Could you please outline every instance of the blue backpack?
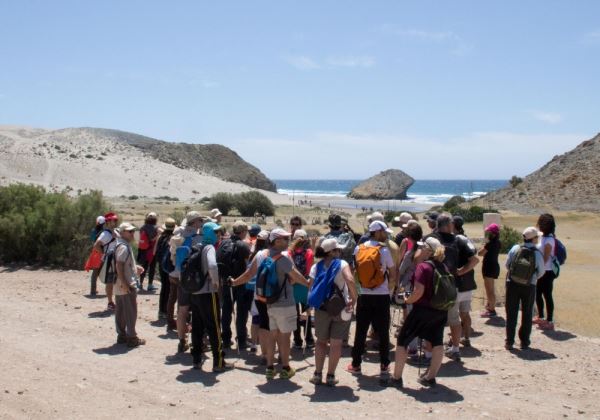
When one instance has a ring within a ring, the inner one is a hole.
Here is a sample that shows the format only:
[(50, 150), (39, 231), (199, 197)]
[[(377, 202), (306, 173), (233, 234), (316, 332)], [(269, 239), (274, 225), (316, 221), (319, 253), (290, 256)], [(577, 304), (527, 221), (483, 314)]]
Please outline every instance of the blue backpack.
[(324, 268), (324, 261), (321, 261), (317, 264), (316, 275), (314, 282), (308, 294), (308, 306), (319, 309), (333, 294), (333, 286), (335, 278), (341, 268), (341, 259), (335, 259), (326, 271)]
[(567, 259), (567, 251), (565, 245), (559, 240), (555, 238), (555, 254), (554, 256), (560, 265), (564, 265)]
[(279, 254), (273, 257), (267, 256), (261, 263), (258, 269), (256, 277), (256, 289), (255, 296), (256, 300), (269, 304), (272, 304), (278, 301), (288, 279), (287, 273), (283, 282), (280, 286), (276, 268), (276, 262), (283, 256)]
[(197, 234), (195, 234), (185, 238), (183, 244), (177, 247), (175, 257), (175, 268), (181, 273), (183, 262), (186, 261), (192, 252), (192, 244), (193, 238), (197, 236)]

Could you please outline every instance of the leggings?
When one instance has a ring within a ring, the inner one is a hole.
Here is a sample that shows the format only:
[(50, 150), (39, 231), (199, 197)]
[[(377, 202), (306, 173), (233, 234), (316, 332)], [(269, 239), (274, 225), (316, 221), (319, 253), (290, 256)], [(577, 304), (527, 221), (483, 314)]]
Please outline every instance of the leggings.
[(536, 304), (539, 318), (544, 318), (544, 304), (545, 302), (547, 313), (546, 321), (553, 322), (554, 305), (552, 293), (553, 291), (553, 282), (555, 278), (553, 271), (546, 271), (544, 275), (539, 279), (538, 279), (536, 291)]

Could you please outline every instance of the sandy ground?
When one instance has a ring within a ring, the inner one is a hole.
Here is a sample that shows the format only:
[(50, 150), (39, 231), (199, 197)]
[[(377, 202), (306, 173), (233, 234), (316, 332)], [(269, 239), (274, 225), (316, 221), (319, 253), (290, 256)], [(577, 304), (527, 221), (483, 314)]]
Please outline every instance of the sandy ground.
[[(534, 331), (531, 351), (510, 353), (504, 350), (502, 320), (486, 324), (476, 317), (474, 347), (463, 351), (463, 364), (446, 360), (438, 380), (440, 385), (434, 390), (421, 389), (416, 382), (417, 369), (409, 366), (404, 372), (406, 390), (382, 389), (377, 382), (377, 354), (370, 350), (363, 366), (364, 375), (358, 379), (339, 369), (340, 384), (337, 388), (315, 387), (308, 382), (314, 361), (312, 354), (303, 357), (301, 351), (295, 351), (293, 364), (299, 372), (291, 381), (276, 380), (267, 382), (255, 356), (230, 352), (229, 360), (236, 363), (236, 370), (219, 375), (191, 369), (191, 355), (175, 355), (177, 342), (173, 334), (166, 334), (162, 323), (156, 321), (158, 295), (139, 295), (138, 333), (148, 341), (146, 346), (132, 350), (115, 344), (114, 319), (104, 311), (106, 299), (90, 299), (84, 296), (88, 289), (88, 274), (81, 272), (12, 270), (0, 268), (0, 332), (0, 418), (181, 418), (195, 415), (201, 418), (378, 418), (397, 418), (399, 414), (420, 417), (563, 418), (567, 417), (600, 418), (600, 407), (597, 402), (600, 389), (600, 340), (583, 337), (563, 330), (544, 334)], [(349, 363), (349, 353), (346, 349), (340, 367)]]

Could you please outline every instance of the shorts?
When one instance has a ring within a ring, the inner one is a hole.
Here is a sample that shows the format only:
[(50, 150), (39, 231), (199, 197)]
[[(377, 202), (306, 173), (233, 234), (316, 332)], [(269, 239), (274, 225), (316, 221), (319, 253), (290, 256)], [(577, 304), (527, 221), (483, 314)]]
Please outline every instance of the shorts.
[(191, 303), (191, 294), (187, 292), (179, 285), (178, 288), (178, 297), (177, 295), (178, 301), (178, 308), (181, 307), (189, 307)]
[(461, 325), (460, 313), (467, 313), (471, 311), (472, 291), (465, 292), (458, 292), (457, 299), (454, 306), (448, 311), (448, 326), (456, 326)]
[(268, 312), (269, 326), (271, 331), (279, 330), (282, 333), (290, 333), (294, 331), (297, 327), (297, 317), (295, 305), (291, 306), (275, 307), (268, 307)]
[(438, 310), (420, 305), (414, 305), (412, 310), (408, 315), (398, 335), (397, 346), (407, 348), (416, 337), (429, 341), (433, 347), (439, 346), (443, 345), (443, 335), (444, 327), (447, 321), (447, 312)]
[[(270, 326), (269, 321), (269, 316), (266, 303), (255, 300), (255, 304), (258, 312), (257, 319), (257, 323), (260, 329), (267, 330), (268, 332)], [(254, 316), (253, 318), (253, 324), (254, 322)]]
[(325, 311), (319, 310), (315, 310), (315, 334), (318, 340), (326, 342), (331, 339), (335, 339), (342, 340), (346, 337), (350, 327), (350, 321), (343, 321), (340, 316), (333, 317)]

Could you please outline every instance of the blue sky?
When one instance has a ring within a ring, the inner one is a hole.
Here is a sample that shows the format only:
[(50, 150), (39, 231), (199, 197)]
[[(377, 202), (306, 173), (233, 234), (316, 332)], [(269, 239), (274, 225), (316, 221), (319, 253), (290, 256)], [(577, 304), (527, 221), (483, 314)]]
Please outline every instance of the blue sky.
[(401, 168), (417, 179), (494, 179), (527, 174), (555, 156), (600, 132), (600, 1), (343, 1), (99, 1), (0, 1), (0, 124), (55, 128), (89, 126), (121, 129), (171, 141), (219, 143), (229, 146), (273, 178), (362, 178), (388, 168)]

